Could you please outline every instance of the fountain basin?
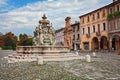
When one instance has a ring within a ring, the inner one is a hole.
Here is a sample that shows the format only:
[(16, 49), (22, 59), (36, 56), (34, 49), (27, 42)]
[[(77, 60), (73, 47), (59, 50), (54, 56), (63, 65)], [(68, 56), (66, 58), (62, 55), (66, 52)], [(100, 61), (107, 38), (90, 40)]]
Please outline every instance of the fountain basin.
[(43, 46), (45, 45), (41, 46), (43, 45), (39, 46), (17, 46), (16, 50), (18, 54), (58, 54), (71, 52), (70, 51), (68, 48), (69, 47), (63, 47), (55, 46), (51, 46), (47, 45), (49, 46)]

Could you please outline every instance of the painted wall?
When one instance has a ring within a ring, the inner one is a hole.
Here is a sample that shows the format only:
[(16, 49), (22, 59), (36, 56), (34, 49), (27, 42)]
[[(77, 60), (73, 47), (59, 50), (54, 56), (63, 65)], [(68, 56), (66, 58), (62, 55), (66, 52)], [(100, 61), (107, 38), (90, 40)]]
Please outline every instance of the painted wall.
[[(93, 39), (95, 36), (98, 40), (99, 41), (100, 41), (102, 36), (103, 36), (107, 37), (108, 40), (108, 31), (107, 25), (108, 27), (107, 22), (107, 9), (108, 8), (105, 7), (101, 8), (97, 10), (94, 11), (82, 16), (80, 16), (80, 21), (81, 35), (81, 49), (84, 50), (85, 50), (85, 44), (87, 48), (88, 46), (88, 50), (92, 50), (93, 49), (92, 44), (93, 46), (92, 41), (93, 43)], [(99, 36), (95, 34), (97, 33), (95, 32), (99, 32), (101, 34)], [(103, 25), (105, 22), (105, 31)], [(95, 29), (94, 31), (93, 27), (94, 25)], [(88, 26), (90, 29), (91, 30), (88, 30)], [(83, 29), (84, 27), (84, 31), (83, 33)], [(87, 36), (88, 33), (88, 38)], [(99, 25), (99, 29), (98, 27)]]

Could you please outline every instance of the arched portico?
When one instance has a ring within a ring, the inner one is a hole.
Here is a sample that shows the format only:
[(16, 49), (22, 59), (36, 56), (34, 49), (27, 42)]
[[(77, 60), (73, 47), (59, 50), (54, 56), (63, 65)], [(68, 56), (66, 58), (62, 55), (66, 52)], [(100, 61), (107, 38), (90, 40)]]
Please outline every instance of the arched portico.
[(100, 40), (100, 49), (108, 49), (108, 40), (106, 36), (102, 36)]
[(99, 42), (97, 37), (94, 37), (92, 40), (92, 48), (93, 50), (98, 49), (99, 49)]
[(113, 35), (110, 39), (110, 45), (111, 43), (110, 47), (112, 50), (116, 50), (120, 49), (120, 35), (118, 34)]

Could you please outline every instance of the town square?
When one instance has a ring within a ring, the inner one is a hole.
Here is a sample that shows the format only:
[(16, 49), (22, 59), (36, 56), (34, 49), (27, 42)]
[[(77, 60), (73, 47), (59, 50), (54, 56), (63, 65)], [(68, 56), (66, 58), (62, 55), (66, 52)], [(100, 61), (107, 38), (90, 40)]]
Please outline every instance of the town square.
[(120, 0), (103, 0), (105, 1), (93, 0), (90, 1), (86, 0), (70, 0), (72, 1), (64, 0), (30, 0), (22, 1), (24, 0), (19, 1), (15, 0), (13, 3), (11, 0), (0, 0), (0, 26), (1, 30), (0, 31), (0, 80), (120, 80)]
[[(89, 53), (90, 56), (91, 54), (92, 61), (89, 63), (87, 62), (83, 59), (68, 60), (62, 61), (48, 61), (43, 63), (45, 64), (41, 65), (38, 65), (37, 62), (25, 62), (9, 63), (9, 64), (2, 60), (1, 59), (3, 57), (9, 54), (14, 53), (14, 51), (0, 51), (0, 76), (0, 80), (119, 80), (120, 78), (120, 56), (114, 53), (97, 53), (96, 57), (93, 56), (92, 53)], [(86, 54), (87, 53), (81, 54), (82, 53), (78, 54), (81, 56), (85, 56)]]

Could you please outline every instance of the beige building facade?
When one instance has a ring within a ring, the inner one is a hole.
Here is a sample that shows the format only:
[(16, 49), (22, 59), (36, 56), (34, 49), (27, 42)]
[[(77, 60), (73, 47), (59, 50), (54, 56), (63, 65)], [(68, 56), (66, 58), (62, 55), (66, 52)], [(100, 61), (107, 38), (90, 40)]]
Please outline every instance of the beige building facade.
[(71, 24), (72, 30), (72, 37), (73, 35), (72, 44), (72, 49), (75, 50), (80, 50), (80, 23), (76, 21), (74, 24)]
[(107, 13), (108, 15), (107, 10), (107, 6), (105, 6), (103, 7), (88, 13), (81, 16), (79, 16), (80, 20), (80, 27), (81, 33), (80, 37), (81, 35), (80, 43), (81, 41), (81, 46), (80, 46), (83, 51), (99, 50), (104, 49), (108, 49), (108, 30), (107, 25), (108, 27), (107, 22), (108, 24), (107, 17)]

